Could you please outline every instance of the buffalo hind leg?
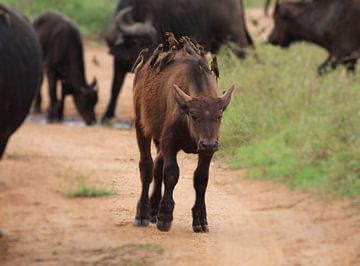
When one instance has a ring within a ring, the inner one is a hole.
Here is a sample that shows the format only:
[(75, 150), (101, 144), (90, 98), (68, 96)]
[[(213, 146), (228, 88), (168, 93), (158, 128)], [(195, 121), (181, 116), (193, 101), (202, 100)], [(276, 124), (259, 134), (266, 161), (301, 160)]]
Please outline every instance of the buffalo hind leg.
[(212, 157), (212, 155), (207, 155), (199, 154), (199, 158), (197, 167), (194, 173), (194, 186), (196, 193), (196, 198), (195, 203), (192, 209), (193, 222), (192, 224), (194, 232), (209, 232), (208, 226), (206, 210), (205, 199), (205, 195), (207, 187), (209, 175), (209, 168)]
[(163, 153), (164, 159), (163, 176), (165, 188), (164, 194), (160, 202), (159, 212), (157, 218), (157, 228), (161, 231), (168, 231), (170, 230), (173, 218), (173, 212), (175, 204), (173, 198), (173, 191), (178, 181), (179, 175), (179, 169), (176, 158), (176, 152), (173, 150), (168, 154)]
[(42, 103), (41, 89), (43, 81), (43, 71), (41, 74), (39, 86), (38, 86), (35, 99), (34, 108), (34, 113), (39, 114), (41, 113), (41, 101)]
[(47, 72), (49, 87), (49, 93), (50, 103), (48, 111), (48, 117), (47, 115), (48, 122), (54, 122), (57, 118), (59, 105), (57, 97), (56, 87), (57, 83), (57, 77), (54, 71), (48, 70)]
[(163, 163), (164, 165), (163, 157), (159, 150), (158, 148), (158, 150), (157, 157), (156, 157), (154, 165), (154, 183), (153, 190), (152, 194), (150, 198), (150, 203), (151, 209), (150, 218), (152, 223), (156, 223), (157, 219), (158, 209), (159, 211), (159, 205), (161, 198), (161, 194), (163, 175)]
[(153, 163), (151, 155), (151, 138), (145, 137), (145, 136), (138, 120), (135, 124), (136, 126), (136, 133), (138, 145), (140, 153), (140, 160), (139, 164), (140, 174), (142, 185), (142, 189), (140, 198), (137, 205), (137, 210), (135, 219), (134, 224), (137, 226), (148, 226), (150, 219), (150, 212), (149, 191), (149, 187), (152, 181), (153, 169)]

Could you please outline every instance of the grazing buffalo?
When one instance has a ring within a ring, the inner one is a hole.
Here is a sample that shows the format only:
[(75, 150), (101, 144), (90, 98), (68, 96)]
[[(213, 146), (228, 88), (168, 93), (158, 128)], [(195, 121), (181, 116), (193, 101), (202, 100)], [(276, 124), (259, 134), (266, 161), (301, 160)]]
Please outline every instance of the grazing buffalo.
[(29, 111), (33, 99), (36, 91), (39, 86), (41, 73), (41, 59), (42, 57), (40, 44), (31, 24), (20, 14), (12, 9), (0, 4), (0, 160), (10, 136), (21, 125)]
[(275, 24), (274, 28), (268, 38), (270, 43), (284, 47), (288, 47), (292, 43), (298, 41), (306, 41), (314, 43), (326, 49), (329, 54), (328, 58), (318, 67), (318, 73), (321, 74), (325, 72), (330, 65), (333, 69), (339, 64), (345, 64), (348, 71), (354, 71), (357, 60), (360, 56), (360, 29), (358, 25), (360, 22), (360, 2), (357, 0), (312, 0), (314, 1), (288, 2), (279, 3), (277, 0), (273, 17)]
[[(220, 97), (217, 79), (219, 74), (215, 59), (209, 68), (205, 54), (185, 37), (180, 40), (181, 44), (170, 40), (171, 34), (168, 41), (172, 48), (165, 52), (157, 49), (146, 63), (141, 59), (135, 69), (136, 73), (134, 91), (135, 124), (140, 157), (139, 167), (142, 186), (142, 190), (136, 213), (135, 225), (142, 226), (147, 226), (149, 221), (157, 222), (157, 228), (162, 231), (168, 231), (172, 224), (174, 207), (173, 192), (179, 177), (179, 168), (177, 162), (177, 154), (181, 149), (187, 153), (198, 154), (198, 165), (194, 174), (194, 185), (196, 193), (196, 200), (192, 209), (193, 221), (193, 231), (198, 232), (208, 232), (208, 227), (205, 202), (205, 195), (209, 174), (209, 166), (214, 152), (218, 150), (219, 129), (223, 112), (229, 104), (234, 87), (233, 86)], [(151, 144), (152, 140), (157, 148), (157, 156), (154, 164), (151, 155)], [(149, 187), (154, 176), (155, 181), (153, 192), (149, 200)], [(162, 182), (164, 182), (165, 190), (162, 197)], [(140, 57), (147, 56), (141, 53)]]
[[(83, 54), (83, 46), (81, 34), (75, 25), (67, 18), (61, 14), (48, 11), (35, 20), (33, 24), (38, 35), (41, 43), (44, 56), (44, 67), (46, 71), (49, 85), (50, 105), (48, 111), (48, 121), (63, 120), (64, 100), (66, 95), (72, 94), (76, 108), (87, 124), (92, 124), (96, 122), (94, 109), (97, 102), (98, 97), (96, 79), (89, 86), (86, 81)], [(58, 79), (62, 84), (61, 99), (59, 103), (56, 88)], [(35, 103), (35, 111), (40, 111), (41, 96), (40, 91)]]
[(105, 38), (110, 49), (110, 53), (114, 56), (114, 76), (111, 93), (111, 98), (108, 104), (107, 109), (103, 117), (103, 121), (113, 117), (119, 92), (123, 83), (126, 73), (130, 71), (140, 50), (148, 46), (151, 53), (159, 42), (165, 42), (164, 33), (170, 30), (178, 38), (184, 35), (188, 35), (193, 39), (203, 44), (206, 51), (210, 51), (215, 53), (224, 42), (231, 41), (235, 43), (239, 48), (238, 52), (239, 56), (244, 56), (245, 49), (252, 46), (253, 42), (247, 29), (245, 24), (243, 3), (242, 0), (225, 0), (221, 1), (197, 0), (122, 0), (118, 5), (111, 22), (105, 34)]

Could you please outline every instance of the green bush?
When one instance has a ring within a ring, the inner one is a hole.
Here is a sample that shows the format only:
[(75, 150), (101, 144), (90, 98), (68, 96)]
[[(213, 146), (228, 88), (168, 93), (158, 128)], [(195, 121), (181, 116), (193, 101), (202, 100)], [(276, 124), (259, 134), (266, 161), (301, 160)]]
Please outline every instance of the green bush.
[(63, 13), (67, 16), (79, 26), (82, 33), (88, 36), (98, 36), (102, 33), (110, 19), (116, 5), (117, 1), (113, 0), (85, 0), (87, 1), (79, 0), (4, 0), (3, 3), (18, 10), (27, 16), (32, 20), (39, 16), (41, 14), (46, 11), (57, 11)]
[(360, 75), (348, 75), (343, 67), (322, 77), (317, 76), (316, 68), (326, 57), (326, 53), (321, 49), (308, 44), (298, 44), (287, 50), (260, 44), (256, 48), (262, 62), (251, 56), (245, 61), (239, 61), (227, 48), (223, 49), (219, 58), (222, 89), (234, 83), (238, 86), (231, 104), (225, 114), (222, 129), (222, 150), (220, 154), (227, 157), (231, 166), (237, 168), (241, 167), (250, 168), (248, 175), (257, 178), (267, 178), (287, 182), (290, 186), (295, 188), (331, 191), (351, 196), (360, 196)]

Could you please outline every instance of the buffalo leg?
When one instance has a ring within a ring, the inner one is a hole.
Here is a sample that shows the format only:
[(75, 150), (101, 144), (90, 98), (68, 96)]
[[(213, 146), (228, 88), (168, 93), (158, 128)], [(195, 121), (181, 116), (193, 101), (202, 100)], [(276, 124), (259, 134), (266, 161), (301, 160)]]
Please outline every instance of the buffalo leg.
[(205, 199), (205, 195), (207, 187), (209, 175), (209, 168), (212, 156), (213, 155), (206, 155), (200, 154), (198, 164), (196, 169), (194, 173), (194, 186), (196, 193), (196, 198), (195, 203), (192, 209), (193, 222), (192, 226), (194, 232), (209, 232), (208, 227), (206, 210)]
[(47, 71), (49, 91), (50, 105), (48, 111), (48, 121), (51, 122), (52, 122), (57, 118), (58, 102), (56, 90), (57, 77), (53, 71)]
[(103, 123), (110, 119), (114, 117), (115, 110), (117, 102), (118, 96), (122, 87), (127, 71), (125, 67), (116, 59), (114, 59), (114, 76), (112, 86), (111, 94), (111, 98), (108, 104), (107, 109), (102, 119)]
[(331, 55), (329, 55), (327, 59), (320, 65), (319, 66), (317, 71), (319, 76), (320, 76), (326, 73), (329, 69), (330, 66), (332, 70), (336, 69), (337, 65), (337, 64)]
[(140, 174), (142, 185), (142, 189), (140, 198), (137, 205), (137, 211), (134, 223), (137, 226), (148, 226), (150, 219), (150, 212), (149, 191), (149, 187), (152, 181), (153, 169), (153, 163), (151, 155), (151, 138), (145, 137), (141, 126), (138, 120), (135, 123), (137, 140), (140, 153), (140, 160), (139, 164)]
[(43, 73), (41, 73), (41, 76), (39, 86), (37, 90), (35, 99), (34, 108), (34, 112), (40, 114), (41, 112), (41, 101), (42, 103), (41, 89), (43, 81)]
[(160, 205), (157, 222), (157, 228), (161, 231), (170, 231), (171, 225), (173, 218), (173, 212), (175, 204), (173, 198), (173, 191), (178, 181), (179, 177), (179, 169), (176, 158), (176, 152), (173, 150), (170, 152), (163, 153), (164, 159), (163, 175), (165, 188), (164, 194), (161, 200)]
[(157, 219), (158, 209), (159, 211), (159, 205), (161, 198), (161, 194), (163, 175), (163, 163), (164, 165), (163, 157), (159, 150), (157, 156), (155, 160), (154, 173), (154, 186), (152, 194), (150, 198), (151, 214), (150, 218), (151, 222), (155, 223)]
[(57, 112), (57, 119), (60, 121), (62, 121), (64, 116), (64, 110), (65, 98), (67, 94), (66, 91), (65, 85), (62, 83), (61, 97), (59, 105)]
[(6, 146), (9, 138), (8, 136), (1, 136), (0, 134), (0, 161), (5, 151)]
[(346, 66), (347, 70), (347, 73), (354, 74), (355, 74), (357, 60), (355, 59), (353, 60), (349, 60), (351, 61), (347, 62)]

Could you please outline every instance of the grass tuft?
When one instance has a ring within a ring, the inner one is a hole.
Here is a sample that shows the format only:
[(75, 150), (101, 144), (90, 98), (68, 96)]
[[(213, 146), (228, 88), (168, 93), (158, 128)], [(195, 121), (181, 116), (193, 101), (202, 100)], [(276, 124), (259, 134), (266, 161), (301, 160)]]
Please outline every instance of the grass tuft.
[(93, 186), (89, 186), (83, 183), (80, 183), (73, 189), (69, 191), (67, 195), (71, 198), (80, 197), (98, 197), (111, 196), (115, 194), (114, 192), (105, 188), (100, 188)]

